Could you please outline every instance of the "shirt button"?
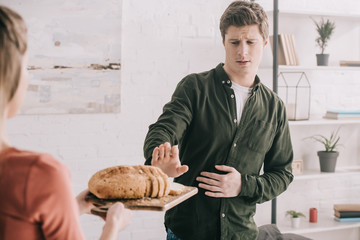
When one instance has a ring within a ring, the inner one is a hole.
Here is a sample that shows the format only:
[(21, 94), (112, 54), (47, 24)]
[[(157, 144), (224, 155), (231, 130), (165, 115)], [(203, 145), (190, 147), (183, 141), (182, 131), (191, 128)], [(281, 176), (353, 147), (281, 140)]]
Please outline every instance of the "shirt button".
[(234, 94), (231, 94), (231, 98), (234, 98), (235, 97)]
[(222, 213), (221, 216), (223, 219), (225, 217), (225, 213)]
[(230, 84), (230, 80), (227, 80), (227, 83)]
[(222, 84), (226, 83), (224, 82), (226, 81), (222, 81)]
[(236, 119), (233, 120), (235, 124), (237, 121), (237, 119)]
[(237, 145), (235, 142), (233, 146), (236, 147)]

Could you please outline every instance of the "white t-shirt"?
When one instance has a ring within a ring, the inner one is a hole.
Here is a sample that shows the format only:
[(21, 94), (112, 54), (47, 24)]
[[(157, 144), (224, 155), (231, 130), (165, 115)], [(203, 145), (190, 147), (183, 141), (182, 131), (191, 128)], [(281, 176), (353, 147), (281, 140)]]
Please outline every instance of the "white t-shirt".
[(250, 88), (244, 87), (234, 82), (232, 82), (232, 89), (234, 90), (236, 102), (237, 116), (237, 124), (239, 124), (244, 106), (251, 93), (252, 88)]

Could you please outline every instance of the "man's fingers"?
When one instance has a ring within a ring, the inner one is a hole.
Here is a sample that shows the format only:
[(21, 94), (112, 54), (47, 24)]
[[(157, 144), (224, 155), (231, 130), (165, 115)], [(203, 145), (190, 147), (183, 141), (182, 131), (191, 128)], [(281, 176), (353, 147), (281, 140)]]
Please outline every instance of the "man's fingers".
[(197, 177), (196, 179), (197, 181), (205, 183), (211, 185), (216, 186), (220, 186), (221, 182), (220, 182), (217, 180), (212, 179), (203, 177)]
[(171, 153), (172, 157), (177, 157), (179, 153), (178, 146), (179, 145), (174, 145), (171, 149)]
[(164, 144), (161, 144), (159, 147), (159, 157), (160, 159), (164, 159), (165, 153), (165, 149)]
[(166, 142), (164, 145), (165, 151), (164, 149), (165, 153), (165, 158), (169, 158), (168, 159), (170, 158), (171, 150), (171, 146), (169, 142)]
[(181, 175), (187, 172), (189, 168), (187, 165), (182, 165), (176, 169), (178, 174)]
[(224, 194), (220, 192), (211, 192), (207, 191), (206, 193), (205, 191), (205, 195), (216, 198), (225, 197), (225, 194)]
[(215, 165), (215, 168), (221, 171), (227, 172), (231, 172), (235, 169), (234, 168), (229, 166), (223, 165)]
[(214, 192), (222, 192), (222, 189), (220, 187), (206, 184), (202, 183), (200, 183), (197, 185), (201, 188)]
[(202, 172), (199, 174), (208, 178), (215, 179), (215, 180), (220, 181), (222, 180), (224, 176), (219, 174), (208, 172)]
[(159, 148), (157, 147), (155, 148), (154, 149), (152, 155), (152, 164), (157, 162), (159, 158)]

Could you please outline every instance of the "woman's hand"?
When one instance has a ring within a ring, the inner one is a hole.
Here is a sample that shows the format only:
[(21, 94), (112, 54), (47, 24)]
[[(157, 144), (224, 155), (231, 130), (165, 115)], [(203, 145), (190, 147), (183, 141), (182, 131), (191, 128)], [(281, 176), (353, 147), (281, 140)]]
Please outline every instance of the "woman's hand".
[(79, 215), (86, 214), (90, 214), (91, 209), (95, 207), (92, 203), (85, 201), (86, 194), (87, 196), (89, 192), (88, 188), (77, 195), (76, 199), (78, 204), (79, 211)]
[(100, 240), (116, 240), (119, 232), (126, 228), (130, 223), (132, 218), (132, 212), (128, 209), (126, 209), (122, 203), (118, 202), (117, 202), (108, 209), (106, 217), (106, 222), (103, 228), (103, 231)]

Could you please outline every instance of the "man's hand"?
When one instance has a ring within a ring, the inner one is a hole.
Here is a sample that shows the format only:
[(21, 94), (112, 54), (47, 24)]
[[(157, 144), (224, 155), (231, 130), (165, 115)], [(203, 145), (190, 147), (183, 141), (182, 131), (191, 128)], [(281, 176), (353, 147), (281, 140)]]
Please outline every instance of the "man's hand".
[(241, 175), (235, 168), (223, 165), (216, 165), (215, 168), (219, 170), (228, 173), (224, 174), (219, 174), (208, 172), (201, 172), (199, 177), (195, 179), (200, 182), (198, 186), (206, 190), (205, 195), (212, 197), (237, 197), (241, 190)]
[(167, 143), (162, 144), (158, 147), (155, 148), (152, 155), (152, 160), (151, 165), (154, 166), (158, 167), (166, 174), (170, 177), (177, 177), (183, 174), (188, 171), (188, 166), (186, 165), (181, 165), (181, 163), (179, 157), (179, 152), (178, 147), (177, 145), (172, 147), (171, 146), (169, 142), (165, 142)]

